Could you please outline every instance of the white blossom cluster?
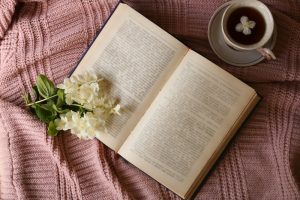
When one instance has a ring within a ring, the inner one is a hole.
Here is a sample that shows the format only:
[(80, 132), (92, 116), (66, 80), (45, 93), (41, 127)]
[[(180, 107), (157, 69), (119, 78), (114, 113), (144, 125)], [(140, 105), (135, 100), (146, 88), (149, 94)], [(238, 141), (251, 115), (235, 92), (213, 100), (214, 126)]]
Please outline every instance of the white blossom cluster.
[(107, 92), (103, 84), (102, 85), (103, 79), (98, 77), (92, 73), (84, 73), (86, 74), (72, 76), (71, 78), (66, 78), (63, 84), (59, 84), (57, 87), (64, 90), (66, 102), (69, 105), (80, 106), (88, 111), (84, 113), (71, 111), (64, 114), (60, 114), (60, 119), (56, 119), (55, 123), (57, 130), (71, 130), (71, 133), (77, 136), (82, 139), (92, 139), (95, 137), (100, 137), (101, 133), (106, 133), (106, 123), (108, 119), (111, 115), (116, 114), (120, 115), (120, 105), (118, 104), (107, 96)]

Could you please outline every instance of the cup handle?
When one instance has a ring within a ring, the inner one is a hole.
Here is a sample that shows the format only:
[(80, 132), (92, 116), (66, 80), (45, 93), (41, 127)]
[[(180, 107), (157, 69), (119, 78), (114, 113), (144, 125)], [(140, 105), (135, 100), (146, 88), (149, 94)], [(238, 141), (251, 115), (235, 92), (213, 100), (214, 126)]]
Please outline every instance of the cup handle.
[(257, 51), (263, 55), (267, 60), (275, 60), (276, 58), (276, 56), (274, 54), (270, 49), (261, 47), (262, 48), (258, 48)]

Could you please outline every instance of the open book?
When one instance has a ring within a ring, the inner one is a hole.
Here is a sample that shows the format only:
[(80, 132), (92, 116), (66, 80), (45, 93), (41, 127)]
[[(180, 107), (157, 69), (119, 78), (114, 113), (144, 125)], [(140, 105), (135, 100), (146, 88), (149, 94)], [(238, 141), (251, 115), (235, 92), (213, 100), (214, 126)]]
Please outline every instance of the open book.
[(124, 158), (183, 198), (189, 198), (193, 193), (234, 134), (260, 99), (256, 91), (189, 48), (140, 14), (125, 4), (120, 3), (102, 30), (75, 69), (74, 74), (82, 73), (87, 70), (92, 69), (103, 76), (112, 83), (111, 92), (121, 100), (121, 104), (125, 109), (121, 116), (114, 117), (109, 123), (108, 133), (103, 135), (98, 139), (117, 152)]

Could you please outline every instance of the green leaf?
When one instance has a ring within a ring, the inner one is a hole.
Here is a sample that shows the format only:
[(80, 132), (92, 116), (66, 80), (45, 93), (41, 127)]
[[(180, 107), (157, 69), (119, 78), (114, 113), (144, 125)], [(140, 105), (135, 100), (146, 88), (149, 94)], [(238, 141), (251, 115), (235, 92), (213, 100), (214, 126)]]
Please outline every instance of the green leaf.
[(57, 107), (60, 107), (64, 105), (65, 103), (65, 97), (64, 90), (62, 89), (58, 89), (57, 91), (58, 99), (57, 97), (57, 102), (56, 103)]
[(69, 109), (64, 109), (58, 108), (54, 103), (52, 106), (54, 110), (58, 113), (63, 114), (61, 113), (66, 113), (70, 111)]
[(86, 111), (83, 107), (79, 107), (79, 111), (81, 116), (83, 116), (83, 115)]
[(55, 121), (50, 121), (48, 127), (48, 132), (47, 130), (48, 134), (48, 135), (52, 136), (56, 136), (58, 132), (57, 128), (56, 130), (56, 126), (54, 122)]
[(43, 105), (35, 104), (35, 108), (32, 109), (34, 109), (37, 116), (42, 122), (48, 123), (52, 120), (55, 119), (56, 115), (55, 116), (51, 109), (50, 111), (47, 105)]
[(51, 111), (53, 117), (54, 119), (57, 115), (57, 112), (56, 111), (53, 107), (53, 105), (55, 105), (54, 101), (53, 100), (49, 100), (48, 99), (47, 104), (41, 104), (41, 108), (42, 107), (47, 110), (50, 111)]
[(52, 81), (51, 81), (44, 75), (39, 75), (38, 74), (37, 79), (36, 85), (39, 93), (42, 97), (47, 98), (51, 96), (55, 95), (55, 87)]
[(32, 88), (32, 93), (34, 94), (36, 102), (38, 100), (39, 100), (40, 97), (38, 89), (36, 85), (35, 84)]
[(36, 104), (34, 104), (30, 106), (34, 111), (36, 108)]
[(42, 105), (46, 106), (44, 107), (47, 108), (47, 109), (52, 111), (53, 110), (52, 105), (54, 105), (55, 104), (53, 100), (51, 99), (47, 100), (47, 103)]

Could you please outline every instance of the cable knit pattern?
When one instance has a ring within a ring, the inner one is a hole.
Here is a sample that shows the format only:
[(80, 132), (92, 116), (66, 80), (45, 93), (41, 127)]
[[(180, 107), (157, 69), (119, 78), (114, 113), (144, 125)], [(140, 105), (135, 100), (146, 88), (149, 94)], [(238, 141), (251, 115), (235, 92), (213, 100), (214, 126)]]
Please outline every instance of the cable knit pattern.
[[(83, 141), (67, 133), (52, 138), (47, 136), (45, 125), (41, 123), (24, 108), (21, 97), (22, 93), (29, 90), (35, 82), (35, 77), (42, 72), (59, 84), (64, 79), (76, 64), (87, 47), (117, 4), (117, 0), (0, 0), (0, 199), (170, 199), (179, 199), (179, 197), (120, 157), (97, 140)], [(242, 127), (211, 171), (195, 195), (195, 199), (300, 199), (299, 187), (300, 183), (300, 67), (300, 2), (296, 0), (275, 1), (271, 0), (263, 0), (273, 12), (278, 29), (278, 40), (274, 51), (278, 59), (270, 62), (262, 62), (255, 66), (242, 68), (231, 66), (218, 59), (209, 46), (207, 35), (208, 22), (215, 9), (226, 1), (218, 0), (188, 1), (180, 0), (150, 0), (146, 1), (126, 0), (128, 4), (195, 50), (256, 89), (264, 98), (246, 124)]]

